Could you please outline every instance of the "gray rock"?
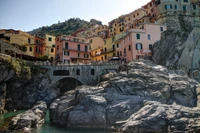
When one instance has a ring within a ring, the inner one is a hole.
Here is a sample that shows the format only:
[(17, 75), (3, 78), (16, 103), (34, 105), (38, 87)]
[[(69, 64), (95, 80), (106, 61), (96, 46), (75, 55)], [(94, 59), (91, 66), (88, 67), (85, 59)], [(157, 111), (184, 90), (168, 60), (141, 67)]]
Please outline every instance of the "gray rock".
[(6, 111), (4, 109), (6, 101), (6, 83), (2, 83), (1, 85), (0, 83), (0, 115), (4, 113)]
[[(169, 70), (165, 67), (155, 64), (150, 61), (144, 60), (140, 60), (138, 61), (130, 62), (127, 66), (129, 70), (127, 75), (126, 69), (124, 72), (124, 66), (119, 67), (121, 68), (118, 73), (113, 73), (112, 77), (109, 77), (107, 80), (100, 83), (96, 86), (82, 86), (78, 87), (74, 90), (68, 92), (60, 98), (55, 100), (50, 107), (50, 120), (55, 124), (66, 126), (69, 128), (79, 127), (84, 128), (89, 128), (114, 129), (119, 129), (126, 122), (128, 122), (132, 119), (129, 119), (131, 115), (138, 114), (138, 117), (140, 117), (138, 111), (146, 107), (147, 103), (143, 101), (155, 101), (160, 104), (155, 104), (158, 109), (149, 107), (149, 113), (147, 108), (144, 113), (145, 115), (141, 114), (141, 117), (147, 118), (148, 117), (150, 118), (151, 113), (156, 116), (151, 116), (154, 124), (153, 128), (149, 128), (149, 131), (163, 131), (167, 132), (169, 126), (165, 127), (168, 124), (166, 120), (161, 118), (168, 116), (163, 110), (168, 106), (174, 106), (178, 108), (185, 108), (188, 116), (192, 115), (194, 111), (191, 114), (192, 109), (191, 107), (196, 107), (198, 103), (197, 94), (200, 95), (200, 92), (197, 93), (198, 82), (187, 77), (185, 73), (181, 71), (173, 71)], [(174, 130), (170, 129), (172, 131), (178, 130), (178, 126), (174, 123), (171, 126), (175, 126)], [(136, 124), (141, 123), (141, 121), (134, 121), (130, 122)], [(151, 126), (144, 122), (144, 128)], [(184, 120), (188, 122), (187, 127), (190, 123), (188, 121), (192, 119), (184, 119)], [(174, 110), (168, 110), (173, 114)], [(186, 127), (181, 127), (182, 130)], [(197, 111), (197, 117), (199, 114)], [(168, 115), (172, 117), (173, 115)]]
[(25, 128), (31, 129), (36, 127), (39, 126), (44, 123), (45, 113), (46, 115), (47, 106), (45, 102), (39, 101), (41, 102), (36, 103), (31, 109), (27, 111), (12, 118), (12, 119), (9, 123), (8, 130), (18, 130), (27, 129)]
[[(200, 132), (199, 124), (200, 120), (199, 121), (200, 114), (200, 110), (196, 108), (194, 109), (177, 105), (170, 105), (162, 104), (158, 102), (146, 102), (144, 107), (130, 117), (128, 120), (124, 121), (124, 122), (123, 126), (119, 129), (119, 132), (128, 133), (146, 133), (157, 132), (161, 133), (176, 132), (186, 132), (184, 131), (191, 132)], [(194, 127), (193, 123), (197, 123)], [(195, 127), (199, 126), (198, 127), (198, 128)]]

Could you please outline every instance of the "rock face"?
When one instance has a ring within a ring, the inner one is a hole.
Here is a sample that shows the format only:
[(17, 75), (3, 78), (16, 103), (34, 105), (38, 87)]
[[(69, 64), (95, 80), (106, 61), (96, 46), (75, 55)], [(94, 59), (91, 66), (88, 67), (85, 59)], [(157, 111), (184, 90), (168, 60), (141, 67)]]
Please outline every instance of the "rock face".
[(191, 109), (192, 108), (185, 107), (178, 105), (171, 105), (161, 104), (157, 102), (147, 102), (144, 107), (130, 117), (121, 128), (119, 131), (125, 133), (150, 133), (154, 132), (163, 133), (186, 132), (190, 132), (195, 133), (200, 132), (200, 117), (200, 109), (195, 108)]
[(25, 109), (30, 109), (33, 105), (39, 101), (44, 101), (49, 105), (54, 99), (58, 97), (60, 93), (60, 90), (55, 82), (54, 84), (46, 74), (45, 69), (40, 68), (37, 66), (32, 66), (25, 64), (25, 61), (16, 60), (12, 60), (12, 62), (7, 61), (4, 59), (0, 58), (0, 109), (0, 113), (1, 115), (4, 111), (4, 110)]
[(34, 77), (33, 76), (30, 80), (26, 80), (16, 79), (12, 81), (8, 82), (7, 89), (6, 109), (8, 110), (19, 109), (28, 109), (32, 107), (36, 102), (41, 101), (41, 100), (46, 102), (48, 106), (55, 98), (57, 98), (59, 94), (59, 90), (56, 85), (57, 84), (52, 84), (52, 81), (47, 77), (49, 76), (42, 76), (38, 75)]
[(159, 64), (165, 66), (170, 69), (175, 69), (182, 70), (186, 73), (192, 78), (200, 82), (200, 51), (200, 17), (196, 17), (179, 15), (167, 14), (169, 15), (165, 17), (168, 30), (162, 33), (161, 40), (158, 42), (154, 44), (153, 51), (153, 56), (152, 58), (154, 63)]
[(0, 115), (4, 113), (5, 112), (4, 108), (6, 103), (5, 100), (6, 102), (6, 82), (12, 78), (13, 78), (13, 77), (15, 74), (13, 70), (11, 69), (9, 69), (9, 64), (7, 62), (0, 58)]
[(4, 83), (5, 84), (0, 84), (0, 115), (4, 113), (5, 102), (6, 94), (6, 84)]
[[(180, 107), (185, 109), (188, 114), (188, 116), (193, 115), (193, 112), (197, 111), (195, 117), (200, 115), (200, 113), (197, 109), (192, 112), (193, 109), (190, 107), (195, 107), (199, 105), (197, 97), (200, 93), (197, 92), (198, 88), (198, 82), (187, 77), (185, 73), (181, 71), (172, 71), (162, 66), (156, 65), (149, 61), (141, 60), (139, 61), (132, 62), (127, 65), (128, 71), (122, 66), (118, 73), (116, 73), (110, 76), (109, 80), (101, 82), (96, 86), (84, 86), (78, 87), (74, 90), (66, 93), (61, 98), (57, 99), (51, 104), (50, 109), (50, 119), (52, 123), (65, 126), (69, 128), (80, 127), (89, 128), (114, 129), (121, 129), (120, 132), (126, 132), (125, 128), (127, 123), (131, 120), (131, 116), (135, 114), (140, 114), (137, 112), (142, 112), (147, 105), (147, 101), (156, 101), (154, 107), (152, 103), (152, 110), (158, 108), (167, 108), (174, 107), (175, 109)], [(155, 129), (155, 131), (163, 131), (167, 132), (167, 129), (162, 127), (168, 127), (169, 123), (167, 122)], [(156, 118), (159, 117), (165, 117), (166, 115), (161, 112), (161, 114), (151, 116)], [(151, 113), (154, 114), (155, 110), (150, 113), (146, 113), (145, 117), (150, 117)], [(178, 127), (173, 124), (170, 126), (174, 125), (173, 130), (179, 130), (179, 127)], [(136, 127), (145, 129), (149, 126), (143, 127)], [(174, 104), (180, 105), (177, 108)], [(139, 115), (142, 117), (143, 114)], [(176, 122), (171, 119), (174, 123)], [(120, 127), (123, 125), (122, 129)], [(185, 120), (189, 121), (190, 119)]]
[(47, 106), (45, 102), (37, 102), (39, 103), (35, 103), (37, 104), (35, 105), (29, 110), (24, 113), (18, 115), (13, 118), (12, 119), (10, 123), (9, 124), (8, 129), (10, 130), (14, 130), (29, 129), (34, 128), (44, 123), (45, 113), (46, 115)]

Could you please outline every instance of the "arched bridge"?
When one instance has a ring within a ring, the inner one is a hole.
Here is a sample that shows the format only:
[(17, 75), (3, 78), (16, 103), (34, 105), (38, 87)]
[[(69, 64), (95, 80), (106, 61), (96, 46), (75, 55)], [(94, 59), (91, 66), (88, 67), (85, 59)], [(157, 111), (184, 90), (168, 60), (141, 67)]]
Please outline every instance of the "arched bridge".
[(107, 64), (105, 65), (75, 65), (57, 66), (41, 66), (44, 68), (48, 69), (48, 73), (51, 79), (55, 82), (56, 82), (62, 79), (67, 78), (74, 78), (81, 82), (81, 83), (86, 85), (87, 84), (94, 84), (99, 82), (100, 81), (100, 77), (102, 74), (104, 70), (117, 70), (119, 65), (115, 64)]

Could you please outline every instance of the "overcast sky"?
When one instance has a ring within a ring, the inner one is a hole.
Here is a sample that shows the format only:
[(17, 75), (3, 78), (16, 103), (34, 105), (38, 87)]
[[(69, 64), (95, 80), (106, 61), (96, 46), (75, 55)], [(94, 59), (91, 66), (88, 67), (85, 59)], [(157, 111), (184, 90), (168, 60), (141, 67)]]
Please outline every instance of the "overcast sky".
[(88, 21), (93, 18), (99, 20), (103, 22), (103, 24), (108, 24), (108, 22), (124, 14), (127, 14), (139, 8), (151, 0), (0, 0), (0, 29), (11, 29), (27, 31), (43, 26), (49, 26), (55, 23), (62, 22), (70, 18), (77, 17)]

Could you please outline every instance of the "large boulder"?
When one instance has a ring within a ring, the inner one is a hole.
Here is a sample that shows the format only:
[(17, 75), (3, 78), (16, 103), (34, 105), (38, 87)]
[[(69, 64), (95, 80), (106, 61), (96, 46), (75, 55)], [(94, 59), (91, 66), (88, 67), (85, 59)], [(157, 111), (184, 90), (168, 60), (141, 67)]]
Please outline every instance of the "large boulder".
[(36, 127), (39, 126), (44, 123), (44, 119), (46, 114), (47, 106), (45, 102), (39, 101), (41, 102), (36, 103), (31, 109), (27, 111), (12, 118), (12, 119), (9, 123), (8, 130), (18, 130), (31, 129)]
[(163, 104), (156, 102), (147, 102), (144, 107), (130, 117), (128, 120), (124, 121), (124, 122), (123, 126), (119, 129), (119, 132), (128, 133), (155, 133), (153, 132), (160, 133), (169, 133), (180, 132), (178, 133), (185, 132), (193, 132), (195, 133), (200, 132), (200, 109), (198, 108), (191, 108), (185, 107), (178, 105), (169, 105)]
[(68, 92), (64, 94), (61, 98), (57, 99), (51, 104), (50, 109), (50, 119), (52, 123), (68, 127), (69, 128), (79, 127), (90, 128), (112, 129), (116, 130), (125, 123), (121, 122), (118, 121), (125, 121), (130, 118), (130, 116), (136, 113), (146, 105), (146, 101), (155, 101), (160, 103), (160, 105), (165, 104), (170, 105), (175, 104), (180, 105), (180, 107), (184, 106), (192, 110), (192, 106), (193, 107), (199, 106), (197, 97), (200, 93), (197, 93), (198, 82), (192, 79), (188, 78), (184, 72), (180, 71), (175, 71), (169, 70), (162, 66), (154, 64), (150, 61), (145, 60), (141, 60), (137, 61), (131, 62), (126, 66), (128, 69), (121, 69), (118, 73), (114, 73), (108, 80), (100, 83), (96, 86), (82, 86), (78, 87), (74, 90)]

